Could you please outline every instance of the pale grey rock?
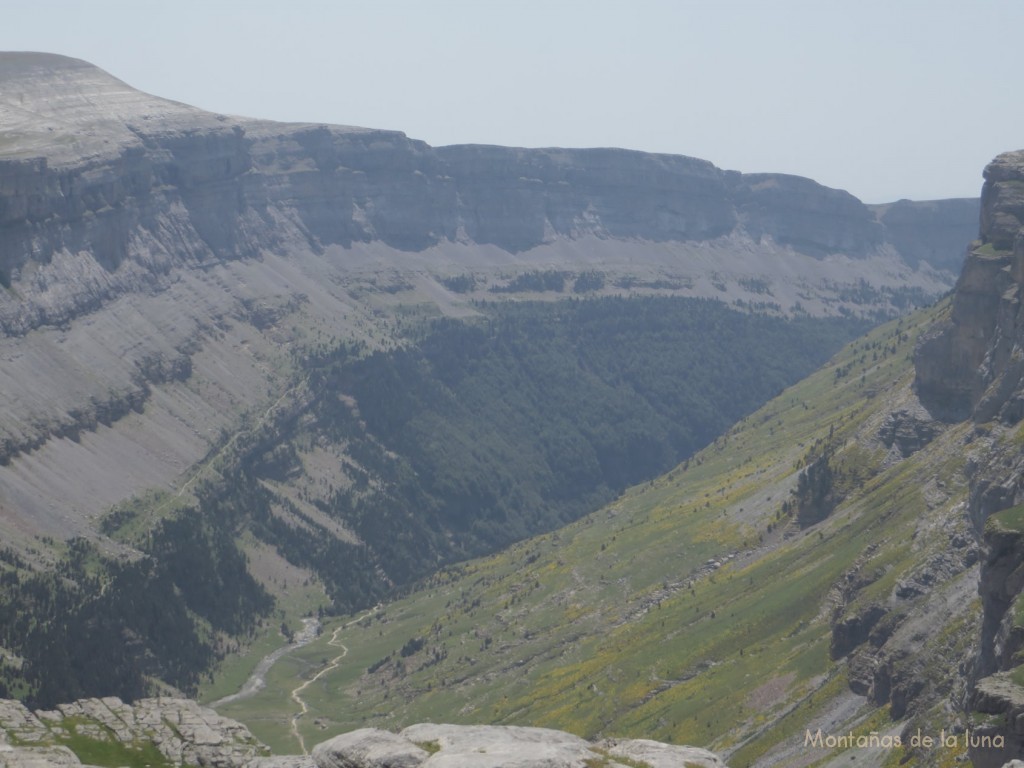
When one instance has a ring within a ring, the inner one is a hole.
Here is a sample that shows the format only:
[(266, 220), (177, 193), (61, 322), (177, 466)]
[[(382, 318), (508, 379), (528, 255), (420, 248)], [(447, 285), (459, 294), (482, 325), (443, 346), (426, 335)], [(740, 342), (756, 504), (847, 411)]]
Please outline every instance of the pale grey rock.
[[(323, 321), (330, 334), (363, 339), (361, 324), (380, 308), (353, 297), (363, 285), (372, 296), (385, 269), (451, 314), (474, 312), (442, 285), (445, 278), (471, 272), (497, 281), (535, 269), (601, 270), (612, 287), (616, 278), (678, 283), (677, 295), (760, 300), (740, 287), (743, 280), (767, 280), (781, 308), (799, 304), (812, 315), (833, 311), (838, 287), (862, 284), (915, 289), (934, 297), (948, 290), (951, 277), (906, 264), (874, 212), (846, 193), (793, 177), (724, 171), (703, 160), (616, 150), (524, 149), (472, 146), (433, 148), (397, 132), (334, 126), (276, 123), (217, 115), (149, 95), (80, 60), (46, 54), (0, 53), (0, 464), (0, 483), (6, 489), (0, 536), (28, 544), (32, 535), (90, 536), (94, 517), (145, 489), (168, 485), (205, 454), (231, 414), (260, 406), (277, 383), (253, 375), (252, 358), (277, 352), (268, 329), (295, 306), (299, 328)], [(957, 253), (972, 233), (947, 235)], [(708, 276), (721, 273), (729, 293), (720, 293)], [(891, 309), (886, 298), (878, 305), (858, 309)], [(488, 296), (486, 279), (475, 298)]]
[(5, 733), (21, 742), (38, 742), (46, 739), (47, 726), (20, 702), (11, 700), (0, 700), (0, 732)]
[(585, 759), (595, 757), (588, 742), (574, 735), (552, 729), (508, 726), (419, 724), (404, 729), (400, 735), (416, 743), (436, 743), (441, 749), (425, 763), (425, 768), (490, 768), (495, 765), (510, 768), (585, 768)]
[(244, 768), (317, 768), (317, 763), (311, 755), (287, 755), (285, 756), (274, 756), (258, 757), (251, 760), (245, 764)]
[(38, 747), (22, 747), (4, 750), (0, 750), (0, 768), (53, 768), (64, 766), (71, 768), (81, 766), (81, 762), (71, 750), (63, 746), (42, 746)]
[(373, 728), (364, 728), (337, 736), (314, 747), (312, 756), (318, 768), (420, 768), (429, 756), (428, 752), (408, 739), (390, 732)]
[[(603, 745), (595, 745), (577, 736), (560, 731), (543, 728), (508, 726), (417, 724), (404, 729), (400, 735), (411, 742), (436, 745), (439, 749), (423, 763), (423, 768), (587, 768), (600, 761), (609, 768), (622, 768), (623, 764), (607, 758)], [(647, 750), (653, 753), (654, 745)]]
[(645, 763), (652, 768), (680, 768), (684, 766), (695, 768), (725, 768), (725, 762), (715, 754), (707, 750), (689, 746), (671, 745), (647, 739), (612, 739), (602, 742), (600, 746), (611, 755)]
[[(0, 700), (0, 741), (14, 739), (19, 743), (50, 745), (72, 733), (65, 725), (65, 717), (75, 717), (74, 732), (97, 740), (115, 740), (127, 744), (151, 742), (172, 764), (202, 766), (206, 768), (241, 768), (256, 758), (266, 756), (267, 749), (253, 737), (246, 727), (190, 700), (177, 698), (141, 699), (131, 706), (112, 696), (102, 699), (86, 699), (33, 715), (20, 702)], [(286, 768), (282, 765), (263, 768)]]
[(135, 704), (136, 717), (147, 724), (153, 732), (152, 740), (170, 761), (218, 768), (225, 768), (243, 765), (254, 758), (265, 754), (266, 748), (255, 739), (246, 727), (190, 700), (173, 698), (142, 699)]
[(596, 744), (571, 734), (548, 728), (490, 725), (448, 725), (432, 723), (421, 723), (409, 727), (396, 734), (375, 728), (365, 728), (338, 736), (315, 746), (312, 754), (318, 768), (590, 768), (595, 765), (618, 768), (642, 762), (653, 768), (680, 768), (687, 765), (696, 768), (727, 768), (718, 756), (705, 750), (641, 739), (607, 739)]

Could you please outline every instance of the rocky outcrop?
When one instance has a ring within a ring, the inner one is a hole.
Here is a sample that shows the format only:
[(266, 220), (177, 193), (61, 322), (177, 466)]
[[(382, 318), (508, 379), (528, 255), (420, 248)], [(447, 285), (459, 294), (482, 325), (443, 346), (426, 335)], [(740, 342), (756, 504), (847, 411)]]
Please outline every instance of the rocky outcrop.
[(971, 497), (972, 516), (982, 525), (984, 555), (978, 589), (982, 602), (982, 618), (980, 644), (970, 677), (972, 690), (967, 704), (977, 733), (988, 737), (987, 741), (971, 749), (972, 761), (978, 766), (997, 766), (1012, 758), (1024, 758), (1024, 687), (1020, 683), (1020, 653), (1024, 645), (1024, 613), (1021, 601), (1024, 588), (1024, 506), (1007, 506), (1023, 492), (1020, 486), (1021, 468), (1019, 459), (1016, 464), (1000, 467), (1006, 474), (1004, 482), (996, 482), (992, 467), (975, 481)]
[(1019, 625), (1015, 613), (1011, 609), (1024, 587), (1024, 531), (1005, 522), (1005, 516), (1021, 508), (1012, 508), (989, 518), (985, 526), (984, 537), (985, 556), (979, 583), (979, 591), (983, 605), (983, 618), (981, 652), (978, 662), (978, 676), (982, 677), (1014, 666), (1016, 653), (1024, 644), (1024, 625)]
[(29, 712), (20, 702), (0, 700), (0, 765), (4, 768), (44, 768), (49, 765), (76, 768), (82, 763), (69, 746), (78, 748), (84, 740), (107, 744), (127, 755), (154, 746), (171, 765), (207, 768), (537, 768), (591, 768), (598, 765), (608, 768), (681, 768), (725, 768), (725, 762), (707, 750), (640, 739), (606, 740), (594, 743), (558, 730), (528, 727), (421, 724), (408, 727), (399, 734), (369, 727), (337, 736), (314, 747), (310, 756), (273, 756), (242, 725), (188, 700), (164, 698), (141, 700), (130, 706), (115, 698), (81, 700), (50, 711)]
[(970, 415), (980, 423), (996, 417), (1013, 424), (1024, 415), (1024, 346), (1022, 342), (1021, 291), (1024, 286), (1024, 151), (1002, 154), (986, 168), (982, 194), (980, 239), (974, 243), (957, 283), (950, 318), (922, 340), (915, 354), (916, 386), (922, 401), (935, 413), (954, 420)]
[[(1020, 313), (1024, 284), (1024, 151), (1001, 154), (986, 169), (981, 204), (980, 237), (972, 246), (954, 294), (949, 318), (921, 340), (915, 352), (916, 388), (922, 403), (935, 415), (949, 420), (971, 418), (980, 424), (996, 419), (1006, 425), (1016, 425), (1024, 415), (1024, 316)], [(971, 746), (974, 765), (997, 766), (1012, 758), (1024, 757), (1024, 689), (1018, 685), (1020, 652), (1024, 645), (1024, 623), (1020, 604), (1024, 581), (1024, 483), (1024, 461), (1013, 451), (991, 450), (985, 460), (968, 462), (970, 481), (968, 515), (984, 548), (978, 589), (983, 606), (979, 649), (970, 675), (968, 705), (976, 735), (1002, 739), (1001, 747)], [(986, 435), (986, 427), (978, 427), (975, 435)]]
[(923, 409), (908, 409), (896, 410), (889, 415), (879, 431), (878, 435), (883, 444), (895, 452), (900, 459), (908, 457), (929, 443), (939, 431), (939, 427)]
[(855, 614), (843, 618), (833, 625), (830, 643), (830, 655), (832, 659), (839, 659), (848, 654), (855, 648), (868, 641), (874, 628), (890, 612), (884, 606), (872, 604)]
[(315, 747), (312, 753), (318, 768), (537, 768), (586, 768), (599, 765), (608, 768), (625, 768), (638, 765), (650, 768), (678, 768), (683, 765), (698, 768), (724, 768), (725, 763), (713, 753), (698, 748), (669, 745), (648, 740), (609, 740), (591, 742), (564, 732), (533, 727), (418, 724), (406, 728), (399, 734), (368, 728), (340, 735)]
[[(46, 54), (9, 53), (0, 55), (0, 127), (6, 136), (0, 156), (0, 280), (13, 294), (0, 297), (0, 329), (9, 334), (65, 322), (125, 293), (160, 288), (176, 268), (194, 268), (300, 245), (318, 252), (328, 247), (378, 242), (399, 250), (418, 252), (442, 243), (470, 243), (518, 254), (556, 240), (588, 238), (658, 242), (704, 242), (733, 237), (760, 242), (763, 238), (815, 258), (837, 253), (854, 258), (894, 252), (907, 237), (888, 233), (883, 218), (849, 194), (791, 175), (726, 172), (701, 159), (610, 149), (523, 149), (488, 146), (431, 147), (397, 132), (306, 124), (287, 125), (215, 115), (140, 93), (85, 62)], [(947, 249), (959, 253), (970, 232), (950, 231)], [(905, 262), (917, 266), (924, 256), (917, 252)]]
[(18, 701), (0, 700), (0, 750), (0, 761), (7, 759), (9, 765), (76, 764), (78, 759), (71, 761), (65, 743), (73, 745), (84, 740), (117, 746), (124, 750), (137, 751), (148, 745), (155, 747), (166, 760), (175, 765), (189, 765), (207, 768), (240, 768), (268, 751), (244, 726), (190, 700), (170, 698), (142, 699), (129, 706), (113, 696), (101, 699), (87, 699), (59, 706), (56, 710), (31, 712)]
[(969, 754), (974, 768), (997, 768), (1010, 760), (1024, 756), (1024, 688), (1005, 675), (995, 675), (979, 681), (971, 698), (976, 723), (969, 736)]

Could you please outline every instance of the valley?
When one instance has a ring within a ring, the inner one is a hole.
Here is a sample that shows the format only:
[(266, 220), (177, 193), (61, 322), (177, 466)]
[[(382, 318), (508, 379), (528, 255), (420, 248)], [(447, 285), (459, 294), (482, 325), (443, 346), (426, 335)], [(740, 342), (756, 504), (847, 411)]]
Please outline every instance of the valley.
[[(742, 766), (995, 765), (1024, 753), (1019, 685), (1020, 419), (1024, 416), (1019, 308), (1024, 161), (1014, 152), (992, 162), (979, 200), (904, 201), (873, 206), (805, 178), (724, 170), (697, 158), (624, 151), (429, 145), (393, 131), (220, 116), (140, 92), (86, 62), (48, 54), (0, 53), (0, 687), (0, 694), (42, 710), (97, 697), (194, 696), (244, 724), (278, 754), (301, 754), (338, 731), (444, 723), (549, 726), (600, 744), (612, 737), (701, 745)], [(951, 743), (911, 743), (913, 733), (957, 735)]]
[[(880, 702), (851, 691), (854, 661), (837, 665), (829, 658), (865, 649), (838, 647), (841, 620), (869, 610), (959, 535), (965, 547), (933, 594), (908, 593), (896, 611), (885, 610), (893, 632), (942, 606), (949, 612), (949, 637), (915, 653), (915, 663), (955, 662), (954, 648), (972, 641), (977, 628), (976, 556), (965, 521), (956, 517), (967, 488), (958, 475), (961, 458), (946, 454), (939, 464), (942, 480), (923, 479), (936, 470), (935, 459), (902, 458), (876, 434), (894, 401), (911, 402), (912, 369), (908, 359), (918, 335), (941, 310), (875, 330), (813, 375), (734, 427), (688, 462), (658, 480), (633, 488), (613, 504), (559, 531), (515, 545), (502, 555), (440, 572), (400, 602), (386, 604), (342, 633), (347, 660), (306, 689), (306, 732), (374, 726), (392, 728), (431, 717), (447, 722), (523, 722), (563, 728), (591, 737), (640, 732), (671, 743), (699, 743), (727, 756), (731, 765), (794, 765), (806, 724), (832, 722), (834, 730), (880, 728)], [(794, 515), (781, 512), (793, 496), (799, 471), (829, 440), (835, 447), (850, 505), (819, 525), (802, 530)], [(224, 709), (278, 749), (287, 749), (286, 682), (315, 674), (326, 651), (322, 637), (281, 666), (277, 682), (249, 701)], [(918, 692), (913, 716), (933, 726), (949, 690)], [(952, 446), (965, 435), (956, 431), (941, 438)], [(845, 594), (836, 591), (846, 579), (858, 585)], [(930, 506), (928, 529), (918, 529)]]
[(560, 530), (519, 543), (497, 555), (439, 571), (401, 600), (387, 603), (342, 633), (350, 662), (324, 672), (316, 643), (298, 655), (262, 696), (233, 711), (270, 742), (287, 749), (283, 695), (291, 678), (319, 677), (307, 689), (308, 729), (396, 728), (421, 720), (541, 724), (595, 737), (641, 733), (668, 742), (706, 745), (736, 766), (951, 765), (999, 766), (1021, 754), (1020, 701), (1021, 512), (1019, 302), (1021, 153), (1007, 153), (987, 168), (982, 227), (952, 298), (873, 330), (668, 473), (631, 488), (614, 502)]

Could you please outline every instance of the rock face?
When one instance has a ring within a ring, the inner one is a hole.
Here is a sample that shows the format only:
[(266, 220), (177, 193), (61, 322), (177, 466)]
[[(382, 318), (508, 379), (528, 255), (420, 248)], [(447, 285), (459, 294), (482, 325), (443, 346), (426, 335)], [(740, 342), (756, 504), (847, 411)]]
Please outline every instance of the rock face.
[(271, 756), (244, 726), (186, 699), (143, 699), (130, 706), (115, 698), (82, 700), (51, 711), (30, 712), (19, 702), (0, 699), (0, 766), (11, 768), (78, 767), (82, 762), (63, 742), (74, 738), (73, 746), (85, 739), (118, 746), (129, 754), (154, 746), (170, 764), (219, 768), (591, 768), (597, 764), (606, 768), (682, 768), (725, 768), (725, 763), (708, 750), (644, 740), (607, 740), (593, 744), (568, 733), (544, 728), (423, 724), (410, 726), (398, 734), (369, 727), (337, 736), (314, 747), (311, 756)]
[[(706, 241), (742, 233), (757, 242), (766, 237), (808, 255), (865, 257), (889, 245), (909, 242), (914, 218), (901, 202), (879, 214), (848, 194), (793, 175), (726, 172), (701, 159), (616, 150), (522, 149), (488, 146), (430, 147), (396, 132), (306, 124), (285, 125), (214, 115), (140, 93), (84, 62), (49, 54), (0, 54), (0, 76), (5, 84), (0, 110), (5, 141), (0, 147), (0, 222), (5, 246), (0, 268), (6, 282), (18, 281), (25, 266), (33, 266), (32, 293), (3, 313), (3, 328), (9, 333), (63, 320), (126, 290), (153, 283), (175, 265), (252, 256), (296, 236), (312, 248), (378, 241), (401, 250), (420, 251), (444, 241), (493, 245), (513, 254), (526, 251), (558, 238), (636, 239), (655, 242)], [(919, 246), (905, 261), (915, 266), (923, 259), (942, 270), (974, 231), (974, 201), (942, 201), (948, 232), (928, 247), (929, 260)], [(80, 270), (74, 293), (57, 275), (69, 269)], [(890, 235), (884, 221), (898, 221)], [(127, 260), (135, 269), (119, 269)]]
[[(957, 258), (975, 229), (949, 225), (946, 245), (931, 241), (928, 254), (902, 254), (919, 209), (896, 203), (891, 209), (868, 208), (847, 193), (790, 175), (726, 172), (701, 159), (609, 149), (523, 149), (487, 146), (432, 147), (398, 132), (311, 124), (283, 124), (218, 115), (142, 93), (84, 61), (49, 54), (0, 53), (0, 407), (0, 526), (7, 537), (89, 535), (87, 520), (141, 490), (168, 483), (205, 454), (232, 412), (266, 405), (276, 353), (310, 326), (330, 336), (380, 343), (395, 303), (437, 305), (444, 314), (472, 314), (469, 298), (491, 298), (518, 273), (555, 269), (571, 274), (601, 272), (604, 292), (713, 297), (782, 312), (886, 314), (944, 292), (953, 279), (944, 265)], [(975, 201), (947, 201), (937, 205), (944, 220), (960, 222), (976, 217)], [(446, 281), (469, 275), (474, 286), (467, 296), (450, 289)]]
[[(900, 206), (879, 216), (850, 195), (795, 176), (725, 172), (703, 160), (609, 149), (579, 150), (461, 146), (434, 148), (396, 132), (302, 124), (284, 125), (215, 115), (139, 93), (85, 62), (44, 54), (1, 54), (0, 65), (5, 95), (0, 102), (0, 231), (4, 246), (0, 260), (0, 283), (17, 285), (17, 300), (0, 301), (0, 329), (19, 334), (37, 326), (63, 323), (124, 293), (159, 286), (173, 269), (253, 256), (294, 242), (317, 251), (331, 245), (377, 242), (405, 251), (421, 251), (447, 241), (496, 246), (509, 253), (521, 253), (560, 239), (596, 238), (658, 242), (698, 242), (739, 235), (759, 243), (763, 237), (815, 258), (837, 253), (860, 259), (907, 243), (907, 215), (891, 236), (884, 223)], [(966, 233), (954, 226), (945, 245), (931, 244), (933, 266), (942, 270), (973, 232), (973, 222)], [(944, 201), (957, 222), (973, 218), (973, 201)], [(904, 261), (916, 266), (925, 257), (918, 250)]]
[[(957, 275), (961, 272), (966, 254), (966, 245), (974, 236), (978, 227), (979, 211), (977, 199), (955, 199), (920, 202), (907, 200), (901, 200), (891, 204), (870, 206), (885, 229), (888, 239), (896, 248), (907, 263), (915, 267), (922, 262), (926, 262), (936, 269), (943, 269)], [(949, 247), (959, 237), (963, 246), (958, 250)]]
[(130, 706), (115, 697), (87, 699), (59, 706), (56, 710), (31, 712), (18, 701), (0, 700), (0, 761), (6, 760), (8, 765), (77, 765), (78, 760), (62, 743), (85, 739), (108, 745), (117, 745), (130, 752), (136, 752), (150, 745), (172, 764), (224, 768), (247, 765), (254, 758), (267, 754), (267, 749), (242, 725), (186, 699), (165, 698), (143, 699)]
[[(1024, 623), (1019, 602), (1024, 585), (1024, 533), (1017, 514), (1021, 506), (990, 513), (984, 524), (985, 559), (982, 565), (979, 587), (983, 608), (980, 647), (972, 677), (974, 684), (968, 707), (975, 713), (976, 731), (992, 740), (999, 739), (998, 746), (988, 744), (971, 750), (972, 761), (978, 766), (998, 766), (1011, 758), (1024, 757), (1024, 688), (1018, 676), (1019, 652), (1024, 646)], [(984, 493), (975, 494), (979, 508)]]
[(956, 419), (969, 415), (981, 422), (997, 417), (1009, 423), (1017, 422), (1024, 413), (1024, 398), (1021, 393), (1024, 382), (1024, 349), (1022, 345), (1021, 290), (1024, 283), (1024, 152), (1011, 152), (999, 156), (986, 168), (982, 199), (980, 239), (975, 242), (956, 286), (951, 316), (945, 324), (923, 340), (916, 353), (917, 387), (923, 401), (935, 412)]
[[(980, 425), (996, 420), (1010, 432), (1024, 416), (1024, 315), (1020, 312), (1024, 283), (1024, 150), (1000, 155), (986, 169), (981, 205), (980, 236), (973, 244), (956, 287), (949, 318), (921, 340), (915, 353), (916, 387), (922, 403), (935, 416), (949, 420), (970, 419)], [(1024, 644), (1024, 463), (1017, 449), (993, 445), (984, 453), (988, 458), (970, 465), (968, 515), (984, 548), (978, 588), (983, 609), (979, 649), (971, 675), (967, 708), (972, 714), (972, 733), (979, 739), (970, 745), (971, 760), (975, 766), (1000, 766), (1010, 759), (1024, 757), (1024, 687), (1021, 683), (1021, 650)], [(889, 428), (895, 442), (899, 442), (900, 427)], [(975, 435), (984, 435), (985, 429), (979, 425)], [(921, 442), (908, 434), (909, 444)]]

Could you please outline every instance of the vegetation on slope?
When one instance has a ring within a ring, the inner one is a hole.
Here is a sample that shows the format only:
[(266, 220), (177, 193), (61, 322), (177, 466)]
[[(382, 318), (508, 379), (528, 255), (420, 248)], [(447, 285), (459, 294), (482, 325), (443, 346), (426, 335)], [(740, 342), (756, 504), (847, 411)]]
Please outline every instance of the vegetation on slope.
[(202, 516), (190, 508), (179, 517), (162, 521), (139, 542), (142, 557), (127, 561), (107, 557), (92, 543), (83, 539), (72, 540), (53, 571), (33, 570), (23, 560), (9, 557), (0, 592), (0, 645), (17, 655), (18, 665), (0, 665), (0, 696), (16, 695), (35, 707), (47, 707), (85, 697), (113, 695), (129, 701), (149, 692), (151, 679), (158, 678), (187, 692), (195, 692), (201, 674), (216, 657), (213, 633), (247, 634), (271, 606), (270, 598), (248, 573), (244, 559), (232, 540), (230, 521)]
[(658, 475), (706, 444), (741, 417), (819, 364), (863, 324), (807, 318), (792, 320), (734, 312), (712, 300), (608, 299), (547, 304), (503, 304), (484, 307), (487, 319), (476, 324), (442, 319), (421, 330), (409, 347), (359, 358), (344, 349), (318, 363), (313, 384), (327, 393), (351, 395), (370, 441), (352, 432), (352, 412), (335, 397), (319, 396), (314, 427), (336, 440), (349, 440), (349, 452), (387, 493), (340, 492), (325, 505), (330, 515), (351, 520), (359, 537), (382, 556), (381, 566), (397, 584), (426, 573), (423, 552), (435, 552), (427, 566), (480, 553), (576, 519), (639, 481)]
[(738, 418), (820, 363), (863, 324), (845, 319), (786, 319), (736, 312), (715, 301), (671, 299), (601, 299), (555, 304), (486, 304), (476, 322), (442, 320), (419, 326), (404, 348), (368, 354), (345, 347), (296, 356), (297, 382), (264, 417), (248, 419), (234, 436), (226, 435), (191, 482), (189, 496), (150, 493), (111, 512), (102, 530), (140, 554), (126, 560), (114, 560), (80, 541), (54, 572), (12, 566), (0, 591), (0, 610), (12, 616), (0, 641), (20, 662), (3, 666), (10, 692), (43, 707), (82, 696), (116, 694), (129, 701), (149, 691), (153, 678), (193, 692), (205, 670), (235, 638), (246, 637), (272, 606), (267, 592), (252, 579), (238, 541), (258, 541), (323, 584), (322, 612), (355, 611), (447, 563), (485, 552), (577, 519), (632, 484), (657, 475), (708, 442)]
[[(945, 703), (956, 695), (955, 671), (976, 631), (977, 605), (967, 567), (969, 552), (929, 590), (911, 590), (924, 565), (952, 552), (950, 541), (965, 533), (966, 521), (953, 512), (964, 494), (962, 428), (949, 428), (929, 450), (899, 457), (878, 438), (886, 416), (912, 395), (909, 357), (917, 336), (942, 308), (878, 329), (849, 347), (820, 371), (788, 390), (666, 476), (631, 489), (615, 503), (556, 532), (515, 545), (499, 555), (441, 571), (404, 600), (392, 603), (351, 625), (347, 619), (273, 671), (265, 693), (226, 709), (280, 749), (289, 748), (290, 689), (346, 650), (336, 666), (302, 691), (311, 712), (299, 722), (306, 734), (318, 727), (396, 726), (421, 720), (549, 725), (587, 735), (628, 735), (704, 745), (730, 753), (730, 765), (793, 764), (807, 728), (826, 727), (896, 730), (914, 722), (938, 730)], [(854, 695), (860, 663), (873, 646), (836, 647), (845, 620), (871, 615), (875, 606), (885, 606), (879, 626), (895, 636), (922, 614), (935, 613), (932, 596), (944, 607), (947, 631), (919, 636), (914, 654), (888, 656), (890, 693), (868, 687), (868, 699)], [(829, 462), (837, 506), (801, 529), (797, 520), (802, 473), (820, 459)], [(799, 762), (824, 762), (835, 750), (823, 749)], [(906, 756), (896, 749), (876, 761)]]

